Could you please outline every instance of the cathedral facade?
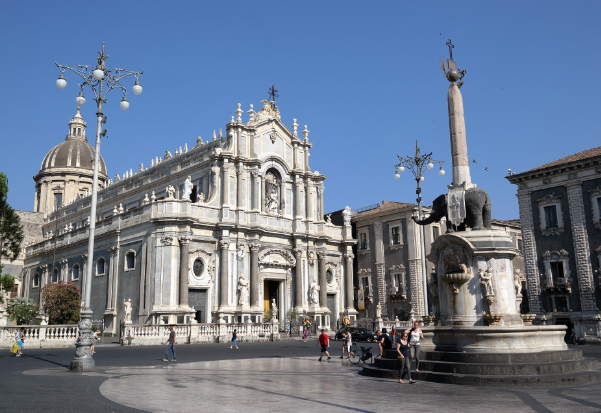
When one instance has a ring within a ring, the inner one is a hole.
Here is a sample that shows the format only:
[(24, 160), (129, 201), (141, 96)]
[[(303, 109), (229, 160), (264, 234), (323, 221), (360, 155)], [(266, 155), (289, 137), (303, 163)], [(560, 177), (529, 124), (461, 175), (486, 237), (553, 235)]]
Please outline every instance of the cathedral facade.
[(106, 330), (115, 332), (125, 317), (125, 308), (131, 308), (133, 323), (164, 323), (261, 322), (265, 316), (284, 320), (288, 309), (295, 308), (314, 316), (320, 326), (333, 328), (344, 312), (354, 318), (353, 259), (350, 208), (341, 227), (323, 220), (324, 176), (309, 167), (309, 132), (306, 125), (300, 137), (295, 119), (291, 130), (286, 127), (274, 102), (264, 101), (261, 111), (248, 110), (248, 122), (243, 122), (240, 104), (225, 131), (206, 143), (199, 137), (194, 148), (178, 148), (173, 156), (168, 150), (163, 157), (152, 159), (149, 169), (140, 164), (137, 170), (109, 180), (102, 160), (100, 173), (94, 256), (88, 257), (87, 244), (90, 220), (91, 163), (86, 163), (89, 155), (84, 122), (79, 112), (71, 123), (67, 140), (50, 151), (36, 179), (35, 211), (47, 212), (42, 229), (44, 239), (27, 247), (23, 273), (23, 296), (40, 301), (40, 288), (49, 283), (69, 280), (83, 287), (88, 265), (92, 265), (92, 307), (94, 320), (104, 320)]

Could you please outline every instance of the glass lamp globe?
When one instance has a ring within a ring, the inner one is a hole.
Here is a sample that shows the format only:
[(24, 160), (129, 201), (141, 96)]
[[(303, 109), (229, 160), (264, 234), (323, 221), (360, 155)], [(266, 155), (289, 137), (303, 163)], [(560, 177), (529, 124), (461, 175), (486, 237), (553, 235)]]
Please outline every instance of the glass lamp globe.
[(398, 172), (394, 174), (394, 179), (397, 180), (400, 178), (400, 174)]
[(62, 73), (56, 81), (56, 84), (58, 88), (62, 90), (63, 89), (67, 86), (67, 82), (65, 79), (63, 74)]
[(129, 103), (126, 98), (125, 95), (120, 103), (120, 106), (122, 110), (126, 111), (129, 107)]
[(444, 171), (442, 167), (440, 167), (440, 170), (438, 172), (440, 176), (444, 176), (446, 172)]
[(435, 165), (431, 162), (430, 162), (426, 165), (428, 170), (432, 170), (434, 166)]
[(142, 93), (143, 89), (138, 80), (136, 80), (134, 85), (132, 89), (134, 93), (134, 94), (139, 95)]
[(85, 104), (86, 100), (84, 96), (83, 92), (79, 92), (81, 93), (76, 97), (76, 103), (78, 106), (82, 106)]
[(93, 75), (96, 80), (101, 80), (103, 79), (105, 74), (103, 70), (102, 70), (99, 65), (93, 72)]
[(397, 169), (397, 173), (403, 173), (405, 169), (406, 168), (402, 165), (400, 165)]
[(422, 183), (423, 182), (425, 178), (422, 176), (419, 178), (419, 182)]

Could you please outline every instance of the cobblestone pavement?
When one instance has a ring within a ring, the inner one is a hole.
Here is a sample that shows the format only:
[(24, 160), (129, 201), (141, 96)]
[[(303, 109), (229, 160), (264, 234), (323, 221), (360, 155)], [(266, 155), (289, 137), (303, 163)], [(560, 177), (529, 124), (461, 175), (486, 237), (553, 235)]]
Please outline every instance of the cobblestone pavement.
[[(403, 410), (414, 410), (424, 412), (458, 411), (469, 412), (601, 412), (601, 385), (593, 385), (555, 389), (503, 389), (484, 387), (458, 386), (423, 382), (401, 385), (395, 381), (361, 376), (361, 368), (339, 359), (337, 345), (332, 347), (333, 359), (319, 362), (315, 355), (318, 350), (312, 343), (243, 343), (242, 350), (233, 352), (222, 345), (178, 346), (178, 362), (162, 363), (157, 356), (147, 360), (140, 356), (150, 352), (148, 348), (124, 349), (114, 348), (116, 355), (108, 358), (114, 365), (99, 366), (95, 372), (81, 374), (68, 372), (63, 366), (49, 366), (45, 362), (37, 368), (21, 372), (31, 383), (45, 380), (66, 390), (61, 399), (69, 396), (69, 388), (65, 386), (66, 380), (76, 380), (85, 384), (90, 408), (79, 411), (130, 412), (195, 412), (199, 411), (240, 412), (387, 412)], [(43, 411), (65, 411), (59, 403), (43, 409)], [(601, 356), (601, 349), (592, 349), (593, 353), (587, 356)], [(164, 349), (155, 347), (151, 350), (161, 355)], [(19, 411), (39, 411), (31, 408), (24, 408)], [(100, 349), (107, 354), (112, 350)]]

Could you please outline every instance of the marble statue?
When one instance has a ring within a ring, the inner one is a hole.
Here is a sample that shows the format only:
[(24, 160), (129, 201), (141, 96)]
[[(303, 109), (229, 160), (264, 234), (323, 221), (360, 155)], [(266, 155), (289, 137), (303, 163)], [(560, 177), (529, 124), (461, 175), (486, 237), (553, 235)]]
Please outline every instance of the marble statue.
[(266, 193), (266, 209), (268, 213), (273, 214), (277, 214), (278, 210), (278, 203), (277, 188), (273, 185), (267, 185)]
[(517, 297), (521, 297), (522, 296), (521, 291), (522, 288), (521, 283), (520, 269), (516, 269), (515, 271), (514, 269), (514, 282), (515, 292)]
[(193, 185), (191, 181), (191, 176), (188, 176), (185, 181), (183, 187), (183, 191), (181, 199), (190, 200), (190, 196), (193, 190)]
[(327, 214), (326, 217), (326, 223), (328, 224), (332, 224), (331, 218), (331, 214)]
[(166, 196), (169, 198), (174, 198), (175, 188), (173, 185), (170, 185), (166, 187), (166, 191), (168, 195)]
[(131, 299), (128, 299), (126, 302), (124, 298), (124, 305), (125, 317), (124, 321), (127, 322), (131, 322), (132, 308)]
[(492, 269), (493, 268), (489, 267), (485, 270), (483, 269), (479, 269), (479, 273), (481, 285), (485, 288), (486, 294), (487, 295), (494, 295), (493, 287), (492, 282)]
[(203, 203), (204, 201), (204, 197), (205, 197), (204, 193), (200, 193), (198, 196), (197, 201), (199, 203)]
[(271, 315), (272, 313), (272, 319), (277, 319), (278, 311), (278, 310), (275, 299), (272, 299), (272, 310)]
[(310, 294), (309, 292), (310, 298), (310, 304), (314, 304), (318, 305), (319, 303), (319, 296), (320, 286), (314, 281), (313, 280), (310, 284)]
[(343, 211), (342, 214), (345, 226), (350, 226), (351, 224), (351, 208), (348, 206), (346, 206)]
[(382, 307), (379, 301), (376, 307), (376, 318), (378, 319), (382, 318)]
[(239, 277), (238, 284), (238, 289), (240, 292), (239, 305), (243, 305), (248, 304), (248, 291), (249, 281), (244, 279), (243, 277)]

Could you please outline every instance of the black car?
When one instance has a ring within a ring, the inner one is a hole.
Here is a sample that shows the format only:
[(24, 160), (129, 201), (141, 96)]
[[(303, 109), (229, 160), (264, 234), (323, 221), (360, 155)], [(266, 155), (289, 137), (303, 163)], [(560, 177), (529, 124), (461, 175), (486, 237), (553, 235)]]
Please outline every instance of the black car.
[[(353, 341), (362, 341), (373, 342), (374, 338), (374, 334), (372, 331), (365, 328), (349, 327)], [(335, 339), (338, 340), (343, 340), (343, 331), (346, 331), (346, 328), (338, 332), (338, 334)]]

